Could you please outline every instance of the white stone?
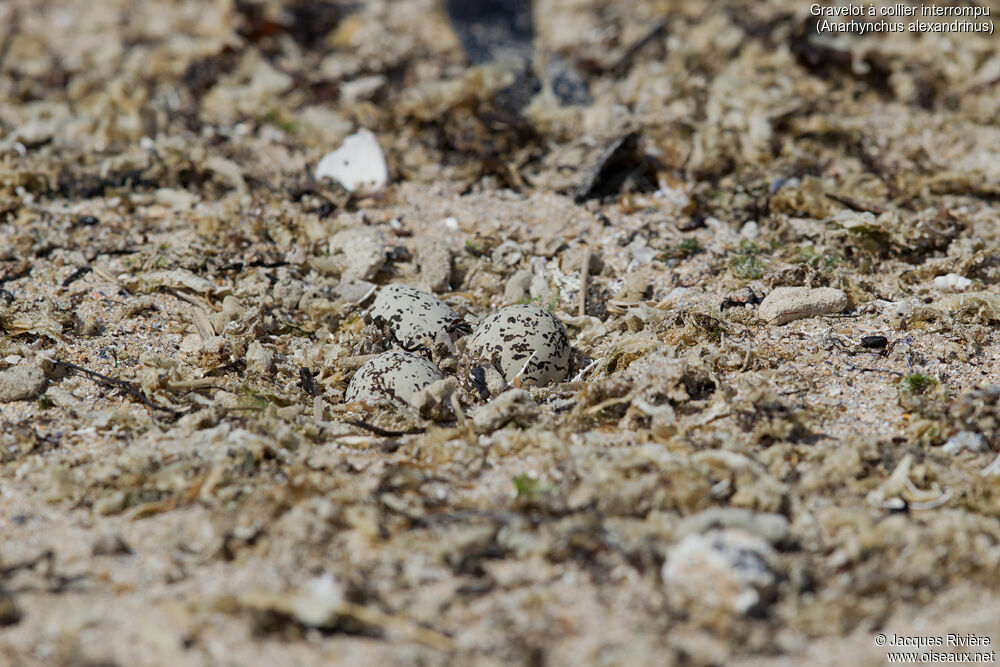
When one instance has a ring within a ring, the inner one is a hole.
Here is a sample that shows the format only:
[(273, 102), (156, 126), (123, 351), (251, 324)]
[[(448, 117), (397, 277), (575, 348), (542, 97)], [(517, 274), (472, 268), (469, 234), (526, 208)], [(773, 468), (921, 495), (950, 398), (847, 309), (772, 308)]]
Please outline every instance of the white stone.
[(841, 290), (833, 288), (778, 287), (767, 296), (759, 306), (758, 316), (770, 324), (780, 325), (798, 319), (841, 312), (848, 307), (849, 301), (846, 294)]
[(530, 393), (522, 389), (509, 389), (486, 404), (477, 408), (473, 414), (473, 423), (477, 433), (489, 433), (501, 428), (513, 420), (525, 420), (530, 421), (536, 417), (539, 411), (538, 405), (533, 400)]
[(971, 285), (972, 281), (967, 278), (954, 273), (949, 273), (942, 276), (937, 276), (934, 280), (934, 287), (941, 290), (959, 292), (966, 290)]
[(975, 453), (982, 451), (986, 448), (986, 441), (982, 434), (968, 431), (961, 431), (950, 438), (942, 447), (942, 451), (951, 454), (957, 454), (964, 450), (968, 450)]
[(346, 189), (351, 192), (361, 191), (371, 193), (380, 191), (387, 185), (389, 178), (388, 166), (383, 152), (374, 134), (367, 129), (363, 128), (356, 133), (345, 138), (340, 147), (324, 156), (317, 166), (315, 173), (316, 180), (330, 178), (338, 182)]
[(275, 361), (274, 353), (270, 350), (262, 345), (259, 341), (254, 341), (248, 347), (245, 358), (248, 368), (262, 374), (268, 374), (274, 369)]
[(754, 240), (758, 238), (760, 234), (759, 226), (756, 221), (748, 221), (743, 226), (740, 233), (743, 238), (750, 240)]
[(329, 247), (330, 254), (336, 257), (341, 266), (342, 272), (342, 278), (347, 280), (354, 279), (369, 280), (373, 278), (383, 266), (387, 259), (387, 246), (384, 236), (378, 231), (367, 228), (343, 230), (330, 238)]
[(31, 399), (39, 395), (45, 383), (45, 375), (39, 368), (27, 365), (18, 365), (0, 372), (0, 402), (8, 402)]

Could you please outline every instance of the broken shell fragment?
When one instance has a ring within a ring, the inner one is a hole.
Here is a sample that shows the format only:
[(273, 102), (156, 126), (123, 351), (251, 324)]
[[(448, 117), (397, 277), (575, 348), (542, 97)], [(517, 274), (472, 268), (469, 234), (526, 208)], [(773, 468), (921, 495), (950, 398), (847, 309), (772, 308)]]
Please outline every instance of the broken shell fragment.
[(432, 294), (410, 286), (395, 284), (383, 288), (376, 297), (366, 318), (366, 322), (373, 325), (388, 338), (387, 343), (396, 343), (409, 349), (419, 345), (426, 337), (437, 342), (439, 334), (443, 332), (450, 335), (459, 328), (462, 321), (458, 314), (445, 303)]
[(412, 405), (417, 393), (436, 381), (443, 379), (441, 371), (432, 363), (417, 355), (396, 349), (376, 356), (365, 363), (353, 376), (345, 393), (345, 403), (364, 402), (373, 405), (387, 400), (408, 406)]
[(948, 274), (936, 277), (933, 282), (935, 288), (945, 291), (960, 292), (965, 291), (973, 282), (969, 279), (955, 273), (948, 273)]
[(502, 308), (482, 321), (472, 333), (467, 346), (468, 353), (473, 360), (484, 365), (497, 368), (503, 374), (505, 382), (512, 383), (516, 379), (523, 381), (532, 381), (540, 385), (564, 380), (569, 370), (570, 346), (564, 326), (550, 311), (537, 305), (519, 304)]
[(799, 319), (842, 312), (849, 306), (848, 296), (841, 290), (827, 287), (813, 288), (801, 287), (778, 287), (762, 301), (758, 309), (758, 317), (771, 324), (780, 325)]
[(374, 134), (363, 127), (356, 133), (345, 138), (340, 147), (324, 156), (318, 164), (315, 173), (316, 180), (331, 178), (339, 183), (350, 192), (362, 191), (372, 193), (382, 190), (389, 181), (389, 171), (384, 154)]

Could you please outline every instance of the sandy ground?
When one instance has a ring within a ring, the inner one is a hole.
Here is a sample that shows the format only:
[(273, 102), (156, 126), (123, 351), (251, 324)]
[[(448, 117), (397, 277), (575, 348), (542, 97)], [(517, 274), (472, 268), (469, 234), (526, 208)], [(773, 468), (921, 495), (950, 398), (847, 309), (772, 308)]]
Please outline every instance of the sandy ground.
[[(807, 3), (537, 1), (516, 25), (488, 16), (482, 35), (457, 2), (34, 2), (0, 1), (0, 374), (39, 368), (45, 378), (0, 402), (0, 663), (18, 665), (487, 664), (884, 664), (888, 650), (875, 637), (973, 635), (991, 644), (938, 651), (988, 652), (1000, 641), (1000, 465), (1000, 389), (997, 201), (1000, 196), (1000, 49), (982, 34), (816, 34)], [(563, 322), (574, 351), (566, 381), (531, 387), (519, 407), (491, 425), (471, 421), (484, 401), (468, 380), (462, 342), (438, 363), (454, 379), (463, 420), (446, 404), (421, 410), (343, 403), (346, 386), (366, 356), (387, 346), (364, 321), (374, 293), (395, 282), (435, 293), (471, 326), (504, 304), (533, 302)], [(312, 175), (319, 159), (361, 126), (375, 132), (393, 178), (379, 193), (352, 193)], [(848, 305), (783, 324), (758, 316), (761, 298), (789, 285), (840, 290)]]

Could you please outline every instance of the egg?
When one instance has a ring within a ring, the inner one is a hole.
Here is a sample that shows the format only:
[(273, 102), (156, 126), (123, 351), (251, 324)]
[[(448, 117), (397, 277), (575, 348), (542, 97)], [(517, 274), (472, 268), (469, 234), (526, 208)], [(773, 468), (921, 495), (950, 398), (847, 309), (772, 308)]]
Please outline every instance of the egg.
[(450, 336), (462, 328), (463, 323), (462, 318), (446, 304), (434, 295), (413, 287), (397, 284), (387, 286), (380, 291), (366, 317), (366, 323), (373, 326), (385, 338), (384, 343), (388, 345), (395, 343), (411, 350), (428, 337), (435, 342), (442, 331)]
[(547, 309), (533, 304), (518, 304), (502, 308), (486, 318), (475, 328), (466, 345), (467, 355), (474, 361), (488, 367), (496, 367), (502, 372), (505, 382), (512, 384), (516, 377), (522, 381), (532, 381), (539, 385), (565, 380), (569, 370), (570, 350), (568, 336), (562, 323)]
[(386, 400), (399, 404), (411, 405), (416, 394), (434, 382), (443, 379), (443, 374), (434, 364), (420, 356), (396, 349), (376, 356), (366, 362), (353, 376), (345, 393), (345, 403), (364, 402), (373, 405)]

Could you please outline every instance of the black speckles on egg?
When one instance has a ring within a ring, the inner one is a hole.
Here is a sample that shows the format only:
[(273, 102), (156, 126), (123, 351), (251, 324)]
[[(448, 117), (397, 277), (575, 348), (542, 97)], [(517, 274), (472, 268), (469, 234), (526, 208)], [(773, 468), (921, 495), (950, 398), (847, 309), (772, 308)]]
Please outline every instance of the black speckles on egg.
[(420, 344), (426, 336), (435, 341), (440, 331), (449, 332), (456, 321), (460, 319), (456, 312), (434, 295), (410, 286), (396, 284), (385, 287), (378, 294), (367, 316), (367, 320), (376, 327), (395, 339), (384, 342), (389, 343), (397, 342), (408, 348), (412, 348)]
[(365, 363), (353, 376), (345, 393), (345, 402), (350, 403), (359, 401), (374, 404), (387, 399), (398, 403), (411, 404), (416, 393), (434, 382), (443, 378), (441, 371), (432, 363), (417, 355), (397, 349), (376, 356)]
[(565, 329), (560, 321), (549, 311), (537, 305), (519, 304), (502, 308), (483, 320), (472, 333), (467, 348), (469, 353), (475, 361), (490, 364), (496, 360), (506, 379), (509, 383), (517, 376), (523, 381), (531, 380), (540, 385), (565, 380), (569, 369), (570, 347)]

